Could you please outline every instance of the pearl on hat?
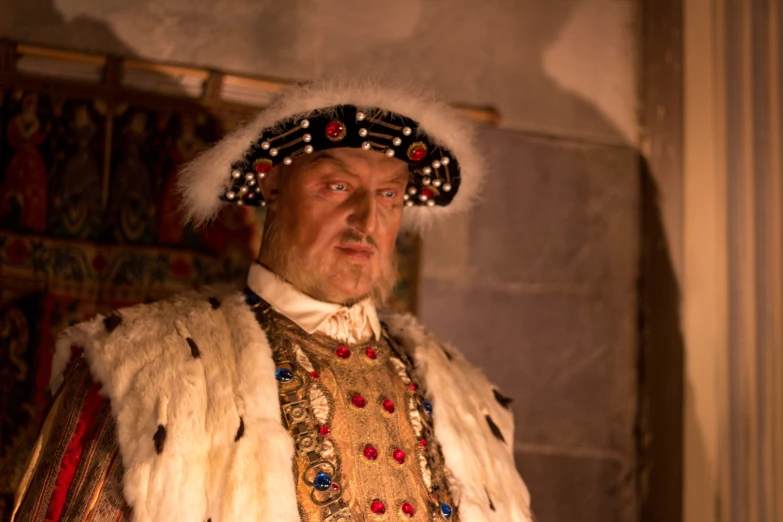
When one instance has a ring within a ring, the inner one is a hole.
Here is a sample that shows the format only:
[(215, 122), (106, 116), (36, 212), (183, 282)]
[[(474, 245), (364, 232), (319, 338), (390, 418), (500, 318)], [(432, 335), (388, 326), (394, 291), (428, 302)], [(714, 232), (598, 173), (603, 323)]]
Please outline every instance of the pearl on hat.
[(247, 172), (245, 176), (248, 181), (249, 181), (253, 180), (255, 176), (253, 172)]
[(394, 157), (395, 153), (394, 149), (390, 148), (389, 148), (387, 149), (386, 149), (385, 153), (389, 158)]
[(448, 165), (450, 162), (450, 158), (448, 157), (444, 157), (440, 159), (442, 160), (441, 161), (442, 165)]
[(394, 146), (398, 146), (401, 145), (402, 141), (401, 138), (397, 137), (393, 138), (393, 142), (392, 140)]
[(436, 188), (441, 186), (442, 182), (440, 179), (436, 179), (432, 181), (432, 185), (436, 187)]
[(364, 113), (362, 112), (357, 112), (356, 117), (357, 121), (363, 121), (365, 118), (366, 117)]
[(435, 201), (433, 200), (428, 200), (427, 202), (427, 206), (432, 207), (436, 206), (435, 205)]
[(420, 201), (425, 202), (429, 199), (428, 198), (426, 195), (422, 194), (420, 194), (419, 197)]
[(370, 142), (366, 141), (362, 143), (362, 148), (366, 150), (368, 150), (372, 147), (371, 146)]
[(243, 186), (239, 188), (239, 194), (244, 194), (248, 191), (248, 187), (247, 186)]
[(247, 185), (250, 186), (254, 186), (256, 183), (255, 179), (250, 179), (247, 181)]
[(226, 193), (225, 197), (230, 200), (233, 200), (236, 196), (236, 194), (232, 191), (230, 191)]
[(270, 142), (266, 141), (263, 141), (261, 144), (261, 148), (265, 150), (267, 150), (269, 149), (271, 145)]
[(440, 161), (436, 159), (437, 160), (433, 160), (432, 165), (432, 167), (436, 169), (442, 166)]
[(446, 192), (450, 192), (452, 188), (452, 185), (449, 183), (444, 183), (442, 189)]
[(241, 177), (242, 174), (240, 170), (236, 169), (234, 169), (231, 174), (233, 178), (237, 179)]
[(422, 171), (424, 174), (429, 175), (432, 171), (432, 170), (429, 166), (422, 168)]
[(410, 136), (412, 133), (412, 129), (409, 127), (404, 127), (402, 131), (405, 136)]
[(430, 185), (431, 181), (432, 180), (428, 177), (424, 177), (422, 181), (422, 184), (425, 185)]
[(410, 197), (407, 193), (403, 195), (404, 202), (405, 201), (407, 201), (411, 198)]
[(258, 178), (262, 179), (265, 178), (266, 174), (265, 172), (261, 172), (259, 173), (258, 174)]
[(417, 189), (415, 187), (411, 187), (408, 189), (408, 193), (411, 195), (415, 195), (417, 193)]
[(303, 128), (307, 128), (311, 125), (310, 124), (309, 120), (305, 119), (304, 119), (300, 122), (300, 126)]
[(313, 152), (313, 150), (314, 150), (312, 145), (307, 145), (304, 149), (305, 153), (309, 154)]
[(368, 135), (368, 131), (366, 128), (362, 128), (358, 130), (360, 137), (365, 137)]
[(412, 207), (414, 203), (412, 202), (414, 201), (406, 201), (405, 204), (405, 206), (410, 207)]
[(289, 157), (285, 157), (283, 161), (284, 164), (287, 165), (291, 165), (292, 161), (293, 160)]
[(269, 154), (274, 157), (275, 156), (277, 156), (279, 151), (278, 150), (277, 148), (273, 148), (269, 150)]
[(308, 143), (312, 140), (312, 136), (309, 134), (304, 134), (303, 137), (303, 141), (306, 143)]

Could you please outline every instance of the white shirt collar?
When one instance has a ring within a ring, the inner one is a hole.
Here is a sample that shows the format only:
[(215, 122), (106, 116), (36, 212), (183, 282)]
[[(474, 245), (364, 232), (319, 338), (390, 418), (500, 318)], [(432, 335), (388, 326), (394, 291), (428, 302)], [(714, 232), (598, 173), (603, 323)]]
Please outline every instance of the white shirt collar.
[(376, 340), (380, 339), (381, 327), (375, 307), (370, 297), (350, 307), (338, 304), (319, 301), (305, 294), (257, 262), (250, 266), (247, 282), (247, 286), (280, 313), (295, 323), (310, 335), (319, 331), (342, 342), (360, 342), (369, 336), (370, 331)]

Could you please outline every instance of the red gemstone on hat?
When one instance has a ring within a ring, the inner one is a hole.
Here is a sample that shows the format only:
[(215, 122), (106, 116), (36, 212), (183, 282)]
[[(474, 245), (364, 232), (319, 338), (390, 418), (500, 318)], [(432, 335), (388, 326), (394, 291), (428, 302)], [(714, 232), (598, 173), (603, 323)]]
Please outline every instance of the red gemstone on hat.
[(360, 395), (354, 395), (351, 400), (353, 406), (359, 408), (364, 408), (366, 405), (366, 400)]
[(343, 359), (347, 359), (351, 356), (351, 352), (349, 348), (341, 345), (337, 348), (336, 353), (337, 356)]
[(317, 371), (313, 371), (309, 373), (312, 379), (315, 379), (313, 380), (319, 379), (320, 375)]
[(419, 441), (419, 445), (423, 448), (426, 448), (428, 444), (427, 440), (426, 439), (422, 439)]
[(412, 391), (416, 391), (417, 389), (417, 385), (414, 383), (410, 383), (408, 386), (409, 390)]
[(365, 354), (366, 352), (367, 357), (374, 360), (377, 358), (377, 353), (375, 350), (371, 348), (367, 348)]
[(330, 138), (335, 139), (339, 139), (344, 130), (343, 124), (341, 122), (334, 120), (336, 121), (332, 121), (326, 125), (325, 129), (326, 135)]
[(400, 449), (395, 449), (393, 452), (393, 460), (399, 464), (403, 464), (405, 461), (406, 455), (404, 451)]
[(421, 188), (420, 194), (427, 197), (428, 198), (433, 198), (435, 195), (433, 191), (427, 188), (423, 188), (422, 190)]
[(271, 169), (271, 165), (268, 163), (263, 162), (265, 163), (258, 163), (254, 165), (254, 169), (259, 173), (264, 173), (264, 174), (268, 173)]
[(331, 430), (329, 426), (328, 426), (325, 425), (320, 428), (320, 432), (321, 436), (326, 437), (330, 435), (331, 434)]
[(378, 455), (378, 450), (374, 447), (371, 445), (366, 445), (363, 450), (363, 454), (366, 459), (370, 461), (374, 461), (377, 459)]
[(404, 502), (401, 507), (402, 513), (406, 515), (407, 517), (412, 518), (415, 514), (415, 509), (410, 503)]
[(409, 154), (410, 159), (414, 161), (419, 161), (425, 158), (427, 154), (427, 149), (421, 146), (412, 149)]
[(390, 414), (393, 414), (395, 410), (395, 405), (392, 400), (386, 399), (385, 399), (382, 404), (385, 411)]
[(373, 501), (370, 507), (373, 514), (377, 515), (381, 515), (385, 514), (386, 510), (386, 508), (383, 502), (379, 501)]

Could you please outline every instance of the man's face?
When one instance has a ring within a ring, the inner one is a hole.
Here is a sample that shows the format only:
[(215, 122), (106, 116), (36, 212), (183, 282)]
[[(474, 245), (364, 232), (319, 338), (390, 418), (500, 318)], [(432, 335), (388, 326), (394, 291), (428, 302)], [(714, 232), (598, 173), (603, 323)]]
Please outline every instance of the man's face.
[(343, 147), (298, 158), (290, 167), (276, 166), (260, 184), (268, 207), (260, 261), (302, 291), (320, 300), (350, 305), (370, 295), (383, 300), (393, 286), (396, 276), (394, 249), (404, 206), (403, 197), (409, 175), (406, 163), (377, 152)]

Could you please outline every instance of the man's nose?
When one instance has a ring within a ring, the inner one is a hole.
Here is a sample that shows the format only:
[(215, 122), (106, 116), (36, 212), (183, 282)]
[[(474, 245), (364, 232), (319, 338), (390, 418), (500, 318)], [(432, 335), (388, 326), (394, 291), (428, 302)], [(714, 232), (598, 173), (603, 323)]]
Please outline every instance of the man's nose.
[(353, 227), (367, 234), (373, 233), (377, 226), (377, 203), (373, 194), (366, 191), (365, 193), (355, 194), (353, 205), (349, 218), (349, 224)]

